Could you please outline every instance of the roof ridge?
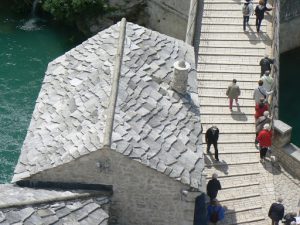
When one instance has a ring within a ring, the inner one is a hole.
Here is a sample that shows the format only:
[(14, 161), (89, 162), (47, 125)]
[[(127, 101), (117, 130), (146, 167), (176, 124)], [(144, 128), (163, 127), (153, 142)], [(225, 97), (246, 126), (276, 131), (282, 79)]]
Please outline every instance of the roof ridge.
[(120, 25), (120, 31), (118, 43), (116, 56), (114, 69), (114, 73), (112, 78), (112, 82), (111, 93), (109, 101), (109, 105), (106, 111), (106, 122), (105, 126), (104, 135), (103, 146), (106, 147), (110, 147), (111, 145), (111, 140), (113, 128), (113, 125), (115, 110), (117, 99), (119, 83), (122, 61), (124, 49), (124, 44), (126, 29), (126, 19), (122, 18)]

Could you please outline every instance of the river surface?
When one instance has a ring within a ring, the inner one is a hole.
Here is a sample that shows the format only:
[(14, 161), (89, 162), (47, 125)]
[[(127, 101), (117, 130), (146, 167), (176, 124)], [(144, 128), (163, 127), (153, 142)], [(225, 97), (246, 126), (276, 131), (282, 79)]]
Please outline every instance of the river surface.
[(286, 123), (293, 127), (292, 134), (292, 142), (296, 144), (296, 145), (300, 147), (300, 96), (299, 92), (300, 84), (300, 71), (299, 67), (300, 59), (300, 48), (288, 52), (280, 55), (280, 87), (279, 118)]
[(73, 47), (83, 40), (77, 32), (67, 28), (51, 25), (45, 21), (34, 19), (22, 18), (9, 12), (0, 4), (0, 183), (10, 182), (13, 171), (19, 156), (21, 147), (24, 140), (34, 107), (48, 63)]

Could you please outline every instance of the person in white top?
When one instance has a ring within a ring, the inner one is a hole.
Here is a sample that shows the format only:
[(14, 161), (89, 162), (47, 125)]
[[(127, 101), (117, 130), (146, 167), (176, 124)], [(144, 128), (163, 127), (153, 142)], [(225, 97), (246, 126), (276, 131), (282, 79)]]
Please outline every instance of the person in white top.
[(258, 82), (258, 87), (254, 89), (253, 96), (254, 101), (255, 99), (255, 104), (256, 104), (260, 103), (260, 99), (263, 98), (265, 98), (265, 101), (267, 101), (267, 96), (273, 93), (273, 91), (266, 91), (266, 90), (263, 86), (263, 82), (264, 81), (260, 80)]
[(265, 73), (261, 78), (262, 82), (263, 80), (263, 85), (264, 89), (268, 92), (271, 91), (274, 81), (274, 80), (270, 75), (270, 71), (265, 71)]

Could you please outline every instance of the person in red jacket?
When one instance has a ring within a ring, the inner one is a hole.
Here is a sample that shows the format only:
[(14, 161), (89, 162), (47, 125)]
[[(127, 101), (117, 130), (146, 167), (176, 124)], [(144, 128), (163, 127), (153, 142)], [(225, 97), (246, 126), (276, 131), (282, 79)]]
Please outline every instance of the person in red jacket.
[(269, 107), (267, 103), (265, 103), (265, 99), (264, 98), (260, 98), (260, 101), (257, 105), (256, 103), (255, 110), (255, 121), (260, 117), (264, 115), (262, 114), (266, 111), (269, 111)]
[(260, 149), (260, 161), (263, 162), (265, 161), (266, 154), (268, 150), (269, 146), (270, 148), (272, 144), (272, 131), (270, 130), (270, 126), (269, 124), (265, 124), (262, 131), (259, 132), (257, 139), (259, 143)]

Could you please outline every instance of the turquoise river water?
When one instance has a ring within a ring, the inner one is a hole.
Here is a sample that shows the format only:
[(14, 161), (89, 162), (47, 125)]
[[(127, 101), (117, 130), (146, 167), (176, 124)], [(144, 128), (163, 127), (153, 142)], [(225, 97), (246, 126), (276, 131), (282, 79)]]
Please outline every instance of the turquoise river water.
[(21, 147), (27, 131), (37, 96), (39, 92), (47, 65), (52, 60), (78, 44), (78, 34), (74, 31), (68, 29), (64, 27), (60, 27), (48, 24), (44, 21), (31, 20), (19, 17), (10, 13), (0, 5), (0, 183), (9, 182), (18, 159)]

